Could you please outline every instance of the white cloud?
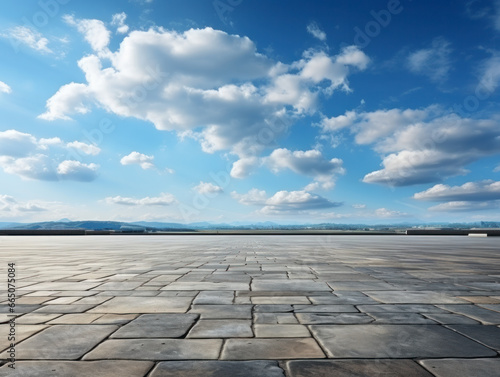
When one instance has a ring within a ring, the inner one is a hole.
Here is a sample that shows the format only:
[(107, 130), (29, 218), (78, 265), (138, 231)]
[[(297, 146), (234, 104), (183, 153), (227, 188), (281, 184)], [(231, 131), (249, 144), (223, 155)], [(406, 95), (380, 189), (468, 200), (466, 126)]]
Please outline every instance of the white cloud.
[[(336, 89), (350, 90), (347, 78), (353, 69), (366, 69), (369, 59), (361, 50), (351, 46), (343, 49), (339, 55), (329, 56), (323, 52), (306, 52), (302, 59), (289, 65), (274, 61), (257, 52), (255, 44), (248, 38), (209, 28), (188, 30), (182, 33), (159, 28), (146, 31), (132, 31), (121, 43), (119, 49), (111, 54), (97, 54), (86, 56), (79, 61), (79, 65), (85, 74), (87, 82), (83, 84), (72, 83), (61, 87), (55, 95), (47, 101), (47, 111), (40, 116), (45, 119), (67, 119), (73, 114), (87, 112), (92, 104), (99, 106), (110, 112), (126, 117), (133, 117), (153, 123), (157, 129), (174, 131), (198, 139), (204, 151), (210, 153), (223, 150), (229, 150), (242, 158), (255, 157), (265, 149), (273, 146), (273, 141), (285, 133), (291, 120), (306, 112), (315, 111), (318, 95), (329, 95)], [(100, 47), (95, 47), (99, 53), (109, 41), (107, 36)], [(278, 123), (286, 125), (278, 129), (274, 126)], [(78, 23), (72, 17), (69, 22)]]
[(320, 125), (324, 132), (330, 132), (339, 130), (346, 127), (352, 126), (357, 119), (357, 115), (355, 111), (346, 111), (345, 115), (340, 115), (336, 117), (329, 118), (325, 117), (323, 118)]
[(31, 135), (26, 133), (23, 133), (13, 129), (1, 132), (0, 133), (0, 156), (20, 157), (24, 157), (37, 149), (38, 145), (37, 139)]
[(380, 208), (375, 210), (375, 217), (387, 219), (385, 218), (396, 218), (406, 217), (410, 216), (406, 213), (398, 211), (386, 209), (387, 208)]
[(477, 91), (480, 96), (488, 96), (492, 94), (498, 87), (500, 82), (500, 54), (495, 51), (492, 56), (484, 61), (480, 66), (480, 75), (481, 75), (478, 86)]
[(474, 201), (453, 201), (445, 203), (440, 204), (435, 206), (429, 207), (429, 211), (438, 212), (463, 212), (478, 211), (485, 210), (496, 209), (500, 207), (500, 201), (486, 201), (482, 202)]
[(117, 27), (117, 33), (124, 34), (128, 32), (129, 30), (129, 26), (125, 24), (125, 19), (126, 21), (127, 16), (123, 11), (122, 13), (118, 13), (113, 15), (111, 24)]
[(408, 68), (414, 73), (423, 75), (429, 77), (432, 81), (439, 82), (443, 81), (447, 78), (452, 66), (450, 58), (452, 51), (450, 42), (444, 38), (438, 37), (433, 40), (431, 47), (413, 52), (408, 57)]
[(94, 156), (99, 154), (101, 150), (100, 148), (94, 145), (76, 141), (73, 142), (69, 143), (68, 142), (67, 147), (76, 149), (88, 155), (92, 155)]
[(11, 218), (18, 216), (22, 213), (31, 212), (42, 212), (49, 210), (44, 205), (44, 203), (38, 201), (18, 202), (14, 197), (7, 195), (0, 195), (0, 217), (6, 215)]
[(356, 209), (364, 209), (366, 208), (366, 204), (353, 204), (352, 207)]
[(500, 166), (499, 164), (496, 168), (495, 167), (493, 171), (496, 172), (500, 172)]
[(475, 182), (468, 182), (460, 186), (450, 186), (442, 184), (438, 184), (422, 192), (415, 193), (413, 197), (414, 199), (428, 201), (451, 201), (456, 202), (473, 201), (477, 201), (500, 200), (500, 181), (486, 180)]
[(176, 198), (172, 194), (166, 193), (162, 193), (157, 197), (147, 197), (139, 199), (118, 196), (114, 197), (109, 197), (105, 198), (105, 202), (109, 204), (114, 204), (132, 206), (168, 206), (177, 202)]
[(60, 179), (67, 179), (85, 182), (93, 181), (97, 177), (97, 173), (98, 165), (92, 163), (88, 164), (82, 163), (78, 161), (72, 160), (65, 160), (60, 163), (57, 168), (57, 173)]
[(267, 195), (265, 190), (259, 190), (253, 187), (248, 193), (244, 194), (239, 194), (235, 191), (231, 192), (231, 196), (235, 199), (240, 203), (246, 205), (264, 205), (267, 199)]
[(219, 186), (209, 182), (205, 182), (201, 181), (198, 185), (193, 188), (200, 194), (212, 195), (215, 194), (222, 193), (223, 191), (222, 187)]
[[(50, 148), (65, 145), (59, 137), (38, 139), (30, 134), (20, 132), (14, 129), (0, 132), (0, 165), (6, 173), (17, 175), (25, 179), (56, 181), (62, 179), (68, 179), (80, 181), (89, 181), (94, 180), (97, 176), (97, 164), (86, 164), (73, 160), (66, 160), (58, 163), (55, 158), (51, 158), (47, 153), (50, 152)], [(67, 147), (83, 150), (88, 154), (94, 155), (98, 153), (99, 148), (84, 143), (76, 142), (66, 144)]]
[(155, 157), (151, 155), (151, 156), (140, 153), (139, 152), (133, 151), (128, 155), (123, 157), (119, 162), (123, 165), (128, 165), (135, 164), (140, 165), (142, 169), (150, 169), (155, 168), (155, 166), (153, 162), (154, 158)]
[(346, 173), (342, 166), (343, 161), (337, 158), (329, 160), (324, 158), (320, 150), (296, 151), (291, 151), (285, 148), (280, 148), (273, 151), (269, 157), (265, 158), (265, 162), (272, 172), (277, 173), (285, 169), (289, 169), (298, 174), (310, 176), (319, 184), (314, 186), (309, 186), (309, 188), (316, 188), (320, 187), (324, 189), (329, 189), (333, 188), (334, 184), (335, 175)]
[(321, 30), (317, 24), (318, 23), (312, 22), (307, 27), (307, 32), (311, 34), (314, 37), (321, 41), (326, 41), (327, 37), (325, 32)]
[(43, 53), (53, 53), (53, 51), (48, 47), (49, 41), (47, 38), (43, 37), (43, 35), (37, 31), (25, 26), (17, 26), (8, 30), (7, 34), (3, 36), (11, 39), (14, 43), (26, 45), (30, 48)]
[(71, 15), (64, 15), (63, 20), (68, 24), (76, 27), (79, 32), (84, 35), (85, 40), (89, 43), (93, 50), (99, 53), (104, 53), (108, 52), (108, 47), (110, 40), (111, 34), (102, 21), (95, 19), (76, 19)]
[(333, 202), (325, 198), (315, 194), (310, 193), (304, 190), (298, 191), (281, 191), (277, 192), (272, 196), (268, 198), (265, 190), (259, 190), (254, 188), (246, 194), (239, 194), (233, 191), (230, 195), (240, 203), (246, 205), (253, 205), (262, 207), (258, 212), (262, 214), (273, 215), (278, 214), (294, 213), (315, 210), (319, 210), (341, 206), (342, 203)]
[[(488, 119), (463, 118), (434, 105), (423, 109), (394, 109), (350, 114), (345, 126), (355, 135), (356, 144), (373, 144), (373, 149), (381, 154), (383, 169), (366, 174), (363, 181), (369, 183), (377, 183), (392, 186), (402, 186), (423, 183), (431, 183), (438, 182), (450, 176), (463, 175), (467, 173), (466, 166), (483, 157), (500, 153), (500, 116), (493, 116)], [(324, 132), (332, 132), (325, 125), (325, 119), (322, 124)]]
[(4, 82), (2, 81), (0, 81), (0, 93), (3, 93), (10, 94), (12, 91), (11, 87)]
[(260, 164), (260, 159), (256, 157), (245, 157), (247, 158), (242, 158), (234, 162), (230, 173), (231, 177), (236, 178), (245, 178)]

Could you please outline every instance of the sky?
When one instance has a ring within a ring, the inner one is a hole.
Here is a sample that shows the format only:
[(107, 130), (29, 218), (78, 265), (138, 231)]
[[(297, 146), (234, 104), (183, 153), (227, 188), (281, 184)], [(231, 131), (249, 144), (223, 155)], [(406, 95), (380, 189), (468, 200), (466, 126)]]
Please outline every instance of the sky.
[(3, 1), (0, 23), (0, 222), (55, 221), (61, 219), (134, 221), (189, 222), (370, 223), (500, 221), (500, 0), (358, 0), (286, 0), (119, 0), (111, 1), (39, 0), (13, 1)]

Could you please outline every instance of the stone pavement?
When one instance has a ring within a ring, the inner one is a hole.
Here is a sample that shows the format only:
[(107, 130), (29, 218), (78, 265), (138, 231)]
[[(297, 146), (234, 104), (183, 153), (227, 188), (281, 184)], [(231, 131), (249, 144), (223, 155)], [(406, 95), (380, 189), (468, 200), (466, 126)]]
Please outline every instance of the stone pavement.
[[(500, 239), (438, 236), (64, 236), (0, 237), (0, 311), (0, 376), (73, 377), (163, 377), (167, 376), (296, 377), (364, 376), (409, 377), (488, 377), (500, 375)], [(7, 298), (7, 263), (16, 264), (15, 369), (9, 368), (9, 309)]]

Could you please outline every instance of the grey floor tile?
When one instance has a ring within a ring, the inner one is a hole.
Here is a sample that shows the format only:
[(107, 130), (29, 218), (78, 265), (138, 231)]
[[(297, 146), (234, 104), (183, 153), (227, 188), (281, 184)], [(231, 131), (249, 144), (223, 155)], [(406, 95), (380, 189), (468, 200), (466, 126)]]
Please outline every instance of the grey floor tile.
[(220, 377), (226, 376), (235, 377), (285, 377), (283, 370), (279, 366), (277, 362), (273, 361), (262, 361), (257, 361), (170, 361), (158, 363), (149, 377), (205, 377), (209, 376)]

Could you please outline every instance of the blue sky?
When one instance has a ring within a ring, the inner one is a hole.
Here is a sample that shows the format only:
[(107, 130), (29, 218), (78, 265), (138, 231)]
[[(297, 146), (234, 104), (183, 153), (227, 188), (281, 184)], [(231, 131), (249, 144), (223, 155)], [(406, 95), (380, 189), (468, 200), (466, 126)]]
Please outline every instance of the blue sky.
[(130, 221), (135, 220), (185, 222), (274, 221), (284, 223), (367, 223), (500, 220), (500, 114), (499, 110), (500, 56), (500, 0), (419, 1), (404, 0), (376, 1), (252, 1), (248, 0), (184, 1), (135, 0), (123, 1), (28, 0), (3, 4), (0, 21), (0, 221), (43, 221), (63, 218)]

